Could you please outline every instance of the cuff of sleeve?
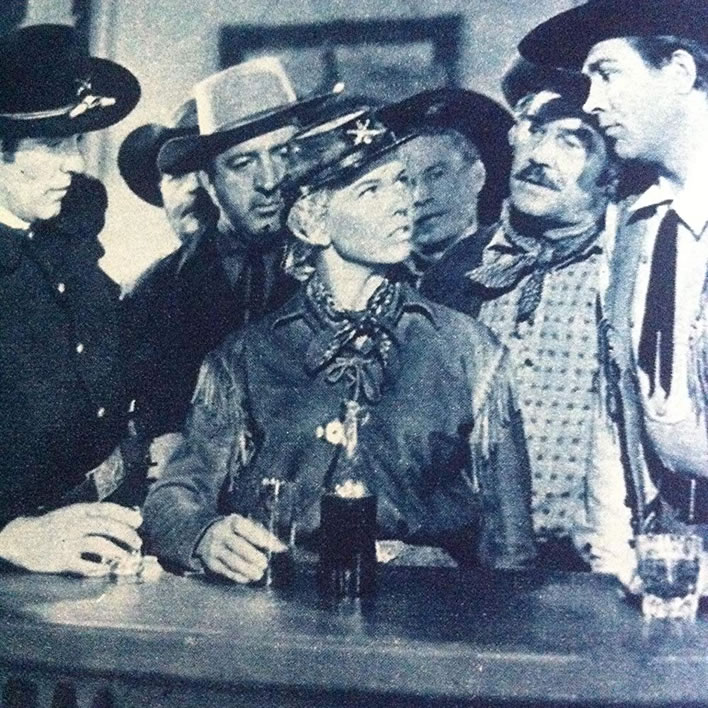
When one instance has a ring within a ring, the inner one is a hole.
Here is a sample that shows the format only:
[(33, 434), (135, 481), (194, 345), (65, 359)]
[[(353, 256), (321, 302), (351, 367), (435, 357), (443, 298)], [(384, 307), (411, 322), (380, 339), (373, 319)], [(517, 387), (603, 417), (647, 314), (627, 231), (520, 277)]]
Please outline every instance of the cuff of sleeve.
[[(199, 571), (203, 569), (201, 563), (194, 553), (204, 534), (210, 526), (224, 517), (203, 510), (192, 514), (186, 515), (177, 513), (161, 515), (160, 523), (148, 525), (147, 532), (150, 551), (169, 563), (191, 571)], [(149, 510), (145, 517), (149, 522)]]

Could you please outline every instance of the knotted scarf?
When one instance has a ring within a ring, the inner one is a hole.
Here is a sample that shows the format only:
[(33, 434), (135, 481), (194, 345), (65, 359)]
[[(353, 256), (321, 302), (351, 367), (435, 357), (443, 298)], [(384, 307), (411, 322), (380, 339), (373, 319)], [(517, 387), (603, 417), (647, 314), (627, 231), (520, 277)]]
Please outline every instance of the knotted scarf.
[(349, 397), (355, 401), (375, 403), (380, 400), (386, 372), (396, 358), (396, 340), (394, 332), (402, 311), (402, 300), (399, 284), (384, 280), (370, 297), (364, 310), (358, 311), (338, 310), (327, 287), (316, 274), (308, 282), (305, 291), (306, 311), (316, 320), (318, 332), (309, 346), (305, 360), (305, 368), (308, 373), (315, 374), (323, 370), (325, 379), (328, 383), (335, 384), (343, 380), (347, 383)]
[(542, 296), (545, 277), (548, 272), (581, 260), (600, 249), (596, 242), (601, 231), (595, 219), (580, 224), (553, 230), (553, 239), (545, 237), (531, 237), (520, 234), (510, 223), (509, 208), (506, 204), (501, 215), (501, 225), (506, 241), (491, 245), (484, 251), (482, 264), (465, 274), (472, 283), (494, 290), (511, 290), (526, 276), (530, 276), (521, 289), (518, 302), (516, 324), (526, 321), (533, 325), (535, 313)]

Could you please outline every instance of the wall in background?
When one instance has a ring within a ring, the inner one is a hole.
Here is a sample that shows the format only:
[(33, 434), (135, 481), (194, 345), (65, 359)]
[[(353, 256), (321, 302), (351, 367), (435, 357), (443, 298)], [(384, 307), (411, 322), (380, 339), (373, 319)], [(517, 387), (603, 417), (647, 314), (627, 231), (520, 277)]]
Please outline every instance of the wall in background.
[[(93, 167), (108, 187), (110, 202), (107, 225), (101, 237), (107, 252), (102, 264), (108, 274), (127, 285), (153, 261), (176, 247), (176, 239), (171, 235), (161, 211), (142, 203), (125, 187), (115, 167), (115, 156), (121, 140), (131, 129), (144, 122), (162, 120), (187, 96), (193, 84), (219, 68), (219, 36), (224, 25), (277, 25), (293, 23), (328, 22), (339, 20), (411, 19), (453, 14), (463, 17), (459, 55), (459, 78), (461, 85), (500, 98), (498, 79), (514, 56), (516, 44), (529, 29), (545, 18), (578, 3), (571, 0), (390, 0), (183, 0), (92, 0), (93, 16), (92, 41), (96, 53), (116, 60), (130, 68), (141, 81), (143, 96), (136, 110), (119, 125), (104, 133)], [(56, 0), (31, 0), (44, 5), (57, 5)]]

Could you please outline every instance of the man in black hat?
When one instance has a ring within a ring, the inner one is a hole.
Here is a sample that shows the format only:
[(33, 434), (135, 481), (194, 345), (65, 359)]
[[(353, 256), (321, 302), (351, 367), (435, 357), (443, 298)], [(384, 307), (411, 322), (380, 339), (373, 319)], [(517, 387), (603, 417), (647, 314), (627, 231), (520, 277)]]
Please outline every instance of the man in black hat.
[[(96, 237), (102, 223), (105, 193), (97, 182), (78, 184), (85, 167), (81, 149), (81, 134), (117, 123), (137, 104), (140, 91), (136, 78), (122, 66), (82, 54), (73, 28), (40, 24), (19, 30), (0, 40), (0, 558), (26, 570), (101, 575), (141, 546), (136, 530), (142, 520), (138, 512), (104, 501), (132, 471), (128, 459), (129, 443), (120, 444), (127, 432), (130, 403), (122, 364), (123, 344), (118, 309), (118, 287), (97, 267), (102, 251)], [(98, 199), (98, 205), (87, 202), (91, 195)]]
[[(655, 510), (664, 529), (694, 529), (708, 537), (708, 253), (708, 208), (704, 192), (708, 175), (708, 4), (689, 0), (593, 0), (545, 22), (524, 38), (519, 49), (531, 59), (584, 70), (592, 83), (585, 109), (595, 117), (620, 157), (650, 166), (657, 173), (653, 184), (623, 204), (605, 309), (609, 367), (613, 368), (616, 385), (609, 412), (622, 437), (625, 469), (630, 475), (638, 527), (647, 527)], [(659, 490), (657, 502), (653, 485)]]
[[(121, 144), (118, 154), (118, 165), (120, 173), (130, 190), (143, 201), (155, 207), (162, 208), (173, 231), (181, 243), (189, 242), (214, 224), (218, 213), (202, 185), (197, 171), (171, 174), (160, 172), (157, 163), (157, 157), (161, 148), (170, 138), (198, 133), (196, 102), (192, 97), (178, 107), (168, 124), (149, 123), (138, 127), (128, 134)], [(157, 266), (153, 266), (149, 271), (143, 274), (141, 281), (148, 280)], [(184, 257), (176, 259), (183, 261)]]
[[(591, 503), (588, 485), (594, 452), (593, 413), (599, 367), (597, 344), (596, 309), (607, 258), (603, 255), (605, 215), (614, 188), (614, 162), (595, 121), (581, 111), (588, 87), (582, 77), (542, 72), (519, 61), (504, 79), (503, 88), (517, 121), (509, 136), (513, 150), (509, 198), (497, 223), (452, 248), (441, 261), (424, 275), (421, 292), (474, 316), (490, 327), (510, 349), (519, 394), (532, 470), (532, 512), (542, 565), (567, 570), (587, 569), (588, 559), (596, 569), (605, 569), (615, 556), (609, 556), (606, 537), (595, 531), (599, 509)], [(617, 513), (602, 516), (629, 520), (619, 495)], [(589, 555), (584, 546), (590, 540), (593, 546)]]
[(401, 151), (405, 160), (414, 195), (414, 251), (406, 263), (414, 281), (418, 281), (427, 267), (436, 262), (458, 241), (477, 232), (479, 226), (491, 224), (498, 219), (502, 201), (508, 195), (508, 179), (511, 155), (507, 135), (513, 121), (508, 112), (487, 96), (463, 89), (437, 89), (420, 93), (387, 108), (386, 114), (395, 130), (400, 133), (414, 133), (416, 137), (402, 146)]
[(141, 391), (137, 401), (151, 437), (181, 430), (203, 357), (231, 331), (282, 304), (292, 294), (297, 283), (281, 271), (284, 244), (282, 183), (285, 177), (286, 144), (306, 109), (319, 105), (323, 97), (299, 101), (279, 60), (267, 57), (245, 62), (209, 77), (194, 87), (197, 129), (170, 136), (157, 152), (156, 166), (164, 181), (196, 174), (218, 212), (215, 223), (149, 270), (126, 300), (138, 338), (144, 343), (139, 371)]

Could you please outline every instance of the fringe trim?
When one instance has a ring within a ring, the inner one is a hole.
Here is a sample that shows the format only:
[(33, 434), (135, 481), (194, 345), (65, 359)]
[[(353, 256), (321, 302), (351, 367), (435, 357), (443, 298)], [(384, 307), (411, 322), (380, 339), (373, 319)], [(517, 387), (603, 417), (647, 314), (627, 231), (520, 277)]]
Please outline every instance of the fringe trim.
[(253, 436), (249, 428), (249, 415), (244, 406), (245, 393), (241, 385), (222, 359), (210, 356), (202, 363), (191, 405), (199, 408), (205, 414), (214, 435), (222, 435), (227, 431), (233, 435), (229, 466), (232, 471), (247, 465), (254, 453), (254, 443)]
[(694, 412), (698, 421), (703, 416), (707, 436), (708, 434), (708, 274), (707, 274), (699, 304), (696, 321), (698, 326), (698, 333), (695, 339), (690, 343), (689, 350), (688, 373), (688, 389)]
[(500, 351), (496, 356), (496, 364), (488, 368), (489, 374), (474, 402), (474, 425), (470, 435), (470, 442), (475, 491), (479, 491), (480, 468), (489, 463), (494, 449), (510, 432), (511, 412), (519, 408), (510, 380), (507, 351)]

